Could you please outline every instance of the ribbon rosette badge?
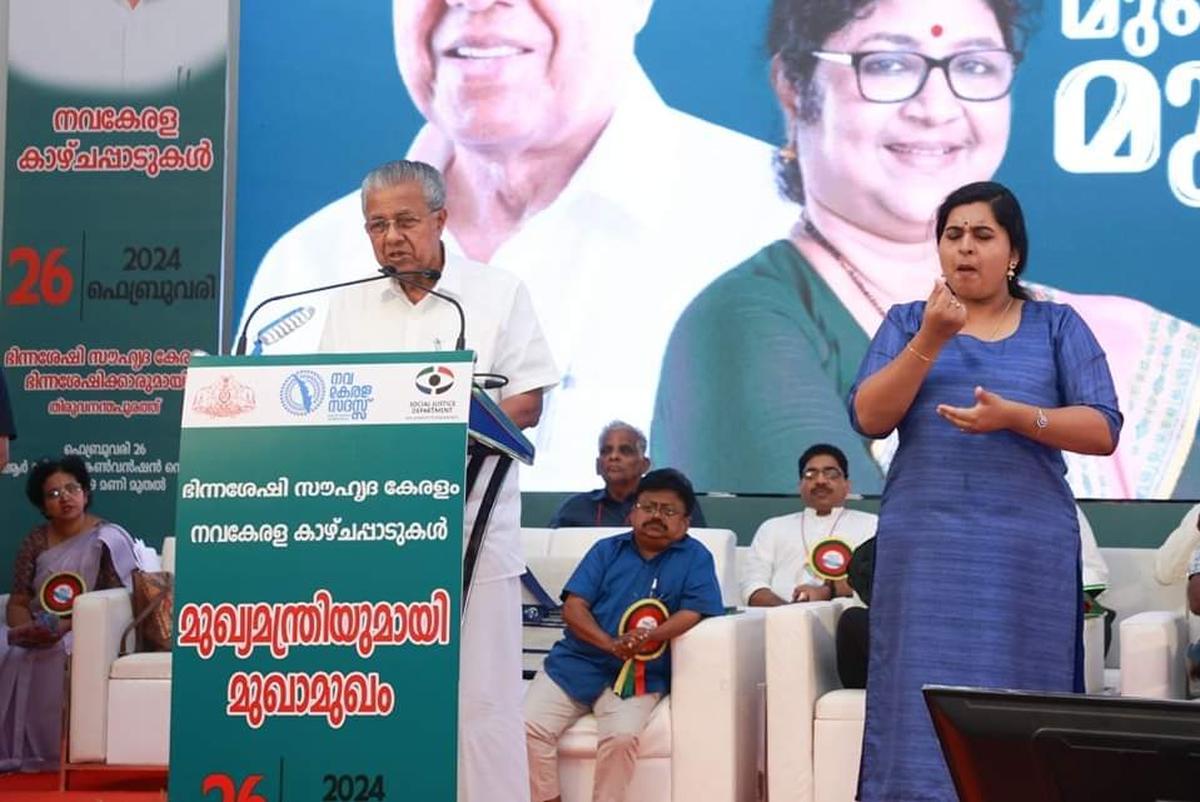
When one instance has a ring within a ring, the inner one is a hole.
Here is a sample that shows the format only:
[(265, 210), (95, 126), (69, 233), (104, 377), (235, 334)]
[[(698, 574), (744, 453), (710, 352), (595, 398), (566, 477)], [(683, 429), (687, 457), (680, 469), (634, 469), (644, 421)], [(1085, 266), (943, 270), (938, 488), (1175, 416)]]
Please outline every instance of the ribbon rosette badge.
[[(642, 650), (624, 663), (613, 686), (614, 692), (622, 698), (646, 694), (645, 674), (646, 670), (646, 663), (660, 657), (668, 646), (664, 641), (657, 644), (649, 643), (643, 644)], [(638, 629), (653, 629), (665, 622), (669, 616), (668, 608), (660, 600), (653, 598), (643, 598), (633, 603), (623, 614), (618, 629), (619, 636)]]
[(853, 550), (845, 541), (835, 537), (831, 537), (816, 543), (809, 554), (809, 565), (813, 574), (822, 580), (841, 580), (846, 578)]
[(83, 579), (79, 574), (72, 572), (59, 572), (48, 577), (43, 584), (39, 593), (39, 600), (44, 610), (56, 616), (65, 617), (71, 615), (74, 599), (87, 590)]

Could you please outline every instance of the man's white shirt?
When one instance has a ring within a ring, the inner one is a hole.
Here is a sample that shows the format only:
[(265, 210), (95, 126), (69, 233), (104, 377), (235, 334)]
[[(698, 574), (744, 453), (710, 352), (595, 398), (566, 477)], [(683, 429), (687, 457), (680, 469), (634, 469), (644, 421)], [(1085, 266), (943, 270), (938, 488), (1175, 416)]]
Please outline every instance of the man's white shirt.
[[(786, 235), (797, 214), (795, 206), (777, 196), (768, 145), (667, 107), (640, 68), (631, 78), (614, 116), (563, 192), (550, 205), (533, 216), (497, 250), (489, 264), (510, 270), (525, 282), (563, 378), (549, 397), (534, 438), (539, 452), (533, 469), (522, 472), (525, 489), (569, 489), (587, 485), (595, 476), (590, 454), (602, 426), (618, 417), (646, 430), (650, 422), (662, 356), (673, 324), (684, 307), (707, 283), (772, 241)], [(269, 250), (254, 279), (245, 309), (272, 294), (361, 277), (374, 266), (357, 191), (327, 206), (293, 228)], [(295, 302), (317, 307), (317, 318), (267, 351), (274, 353), (305, 353), (315, 348), (326, 301), (319, 294)], [(416, 138), (407, 156), (444, 168), (451, 156), (441, 136), (427, 126)], [(254, 330), (290, 309), (286, 302), (265, 311)], [(449, 254), (463, 251), (453, 236), (454, 208), (444, 240)]]
[[(475, 371), (501, 374), (509, 380), (505, 387), (488, 392), (497, 401), (538, 388), (553, 387), (559, 375), (524, 286), (513, 274), (448, 253), (441, 278), (435, 288), (459, 301), (465, 310), (467, 348), (476, 352)], [(453, 350), (459, 330), (459, 316), (451, 303), (429, 294), (414, 305), (392, 279), (344, 288), (333, 296), (321, 336), (319, 350), (328, 353), (364, 353)], [(478, 583), (522, 574), (525, 568), (520, 541), (520, 500), (515, 466), (505, 479), (494, 507), (475, 575)], [(467, 504), (464, 532), (469, 533), (491, 468), (481, 473)], [(370, 263), (359, 265), (364, 274), (375, 264), (373, 257)]]
[(762, 523), (756, 532), (744, 563), (741, 586), (743, 603), (757, 590), (767, 588), (786, 601), (791, 601), (795, 587), (802, 584), (820, 584), (824, 582), (812, 572), (809, 561), (812, 548), (828, 538), (838, 538), (854, 549), (875, 534), (878, 519), (876, 515), (842, 507), (831, 509), (829, 515), (821, 516), (811, 509), (768, 519)]

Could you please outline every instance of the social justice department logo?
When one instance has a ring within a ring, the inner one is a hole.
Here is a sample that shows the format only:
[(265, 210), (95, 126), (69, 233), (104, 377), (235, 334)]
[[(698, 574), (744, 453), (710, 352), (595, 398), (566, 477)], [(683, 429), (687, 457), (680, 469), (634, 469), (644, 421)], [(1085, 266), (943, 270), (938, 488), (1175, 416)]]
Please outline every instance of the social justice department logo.
[(455, 374), (446, 366), (430, 366), (421, 370), (416, 376), (415, 385), (418, 390), (425, 394), (441, 395), (450, 390), (454, 386)]
[(234, 417), (253, 410), (255, 406), (255, 399), (252, 389), (238, 382), (232, 376), (221, 376), (218, 381), (199, 389), (193, 402), (193, 409), (197, 412), (211, 417), (224, 418)]
[(280, 391), (280, 401), (284, 410), (293, 415), (306, 416), (317, 410), (325, 399), (326, 389), (324, 380), (315, 372), (308, 370), (301, 370), (289, 375), (282, 385)]

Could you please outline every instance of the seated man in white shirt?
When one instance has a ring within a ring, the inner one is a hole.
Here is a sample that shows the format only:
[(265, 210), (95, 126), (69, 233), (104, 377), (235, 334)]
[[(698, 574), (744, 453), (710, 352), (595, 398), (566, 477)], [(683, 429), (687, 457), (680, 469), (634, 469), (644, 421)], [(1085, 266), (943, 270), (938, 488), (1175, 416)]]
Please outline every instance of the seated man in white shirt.
[(853, 592), (845, 581), (826, 582), (819, 579), (810, 563), (813, 548), (823, 541), (835, 538), (843, 541), (852, 549), (875, 534), (877, 515), (845, 508), (843, 504), (851, 488), (846, 455), (837, 446), (816, 443), (799, 457), (799, 493), (805, 504), (804, 511), (767, 519), (757, 530), (744, 565), (741, 587), (744, 602), (751, 606), (776, 606), (788, 603), (827, 600), (836, 595), (851, 596)]
[[(438, 294), (455, 298), (463, 307), (466, 348), (476, 353), (475, 373), (500, 374), (508, 380), (503, 387), (488, 392), (514, 423), (523, 429), (535, 425), (541, 414), (543, 393), (557, 382), (558, 373), (524, 285), (513, 274), (447, 253), (440, 243), (447, 218), (444, 181), (436, 169), (421, 162), (399, 161), (386, 163), (369, 173), (362, 183), (362, 212), (374, 259), (357, 262), (358, 276), (368, 277), (382, 266), (408, 275), (346, 287), (332, 298), (319, 350), (336, 353), (449, 350), (460, 336), (460, 319), (453, 305)], [(520, 501), (516, 469), (502, 475), (465, 607), (460, 644), (459, 712), (460, 798), (473, 802), (522, 802), (528, 798), (528, 781), (523, 750), (520, 578), (525, 566), (520, 543)], [(498, 467), (496, 456), (486, 458), (467, 498), (463, 533), (471, 532), (483, 497)]]

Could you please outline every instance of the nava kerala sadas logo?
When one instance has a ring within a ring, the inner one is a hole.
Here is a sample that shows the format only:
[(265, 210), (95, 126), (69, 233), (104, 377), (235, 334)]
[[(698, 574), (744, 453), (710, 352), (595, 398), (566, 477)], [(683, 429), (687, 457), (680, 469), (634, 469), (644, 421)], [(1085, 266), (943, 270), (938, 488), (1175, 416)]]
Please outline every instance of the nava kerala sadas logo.
[(448, 368), (444, 366), (430, 366), (421, 370), (417, 375), (415, 381), (416, 388), (421, 392), (428, 395), (440, 395), (445, 393), (453, 387), (455, 379), (454, 373)]
[(325, 383), (320, 375), (310, 370), (301, 370), (289, 375), (282, 385), (280, 391), (280, 401), (284, 410), (293, 415), (306, 417), (318, 409), (324, 400), (326, 392)]

